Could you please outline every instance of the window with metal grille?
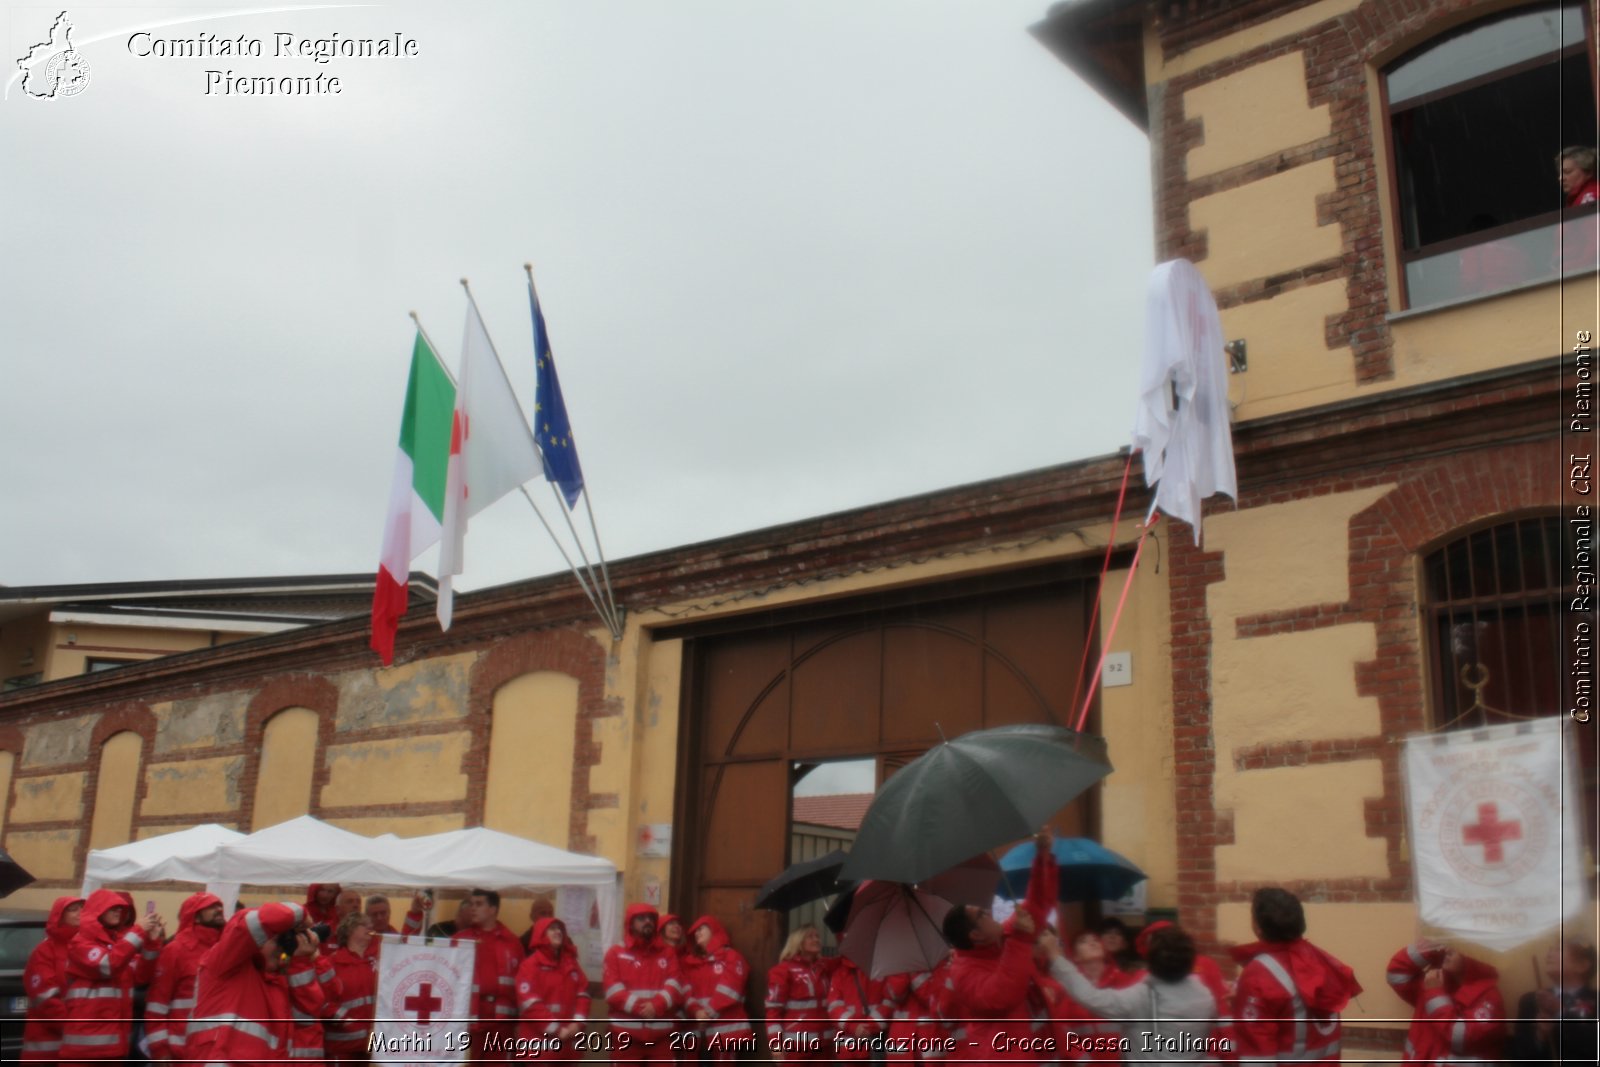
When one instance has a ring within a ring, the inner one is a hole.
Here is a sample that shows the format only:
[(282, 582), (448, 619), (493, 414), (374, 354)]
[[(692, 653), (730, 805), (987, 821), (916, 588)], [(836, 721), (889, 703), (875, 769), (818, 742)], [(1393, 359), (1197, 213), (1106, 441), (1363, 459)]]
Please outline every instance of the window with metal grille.
[[(1564, 713), (1572, 706), (1576, 682), (1572, 672), (1562, 670), (1562, 647), (1571, 648), (1578, 616), (1563, 609), (1575, 598), (1571, 569), (1563, 562), (1574, 558), (1575, 546), (1557, 514), (1521, 518), (1467, 533), (1427, 556), (1424, 562), (1425, 608), (1428, 620), (1435, 729), (1466, 729)], [(1578, 746), (1587, 799), (1584, 808), (1591, 838), (1596, 805), (1596, 755), (1593, 745)]]

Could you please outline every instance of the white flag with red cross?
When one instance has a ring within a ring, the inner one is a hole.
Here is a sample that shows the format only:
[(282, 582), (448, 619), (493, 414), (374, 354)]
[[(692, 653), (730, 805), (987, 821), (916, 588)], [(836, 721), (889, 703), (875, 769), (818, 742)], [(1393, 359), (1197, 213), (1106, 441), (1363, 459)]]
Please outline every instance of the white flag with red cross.
[(1551, 932), (1581, 914), (1587, 902), (1580, 811), (1584, 789), (1565, 751), (1566, 718), (1553, 717), (1506, 725), (1408, 737), (1405, 752), (1409, 824), (1417, 903), (1421, 920), (1436, 932), (1502, 952)]
[(383, 935), (377, 962), (377, 988), (372, 1038), (369, 1044), (371, 1061), (398, 1064), (429, 1064), (467, 1061), (470, 1051), (471, 994), (474, 969), (475, 945), (471, 942), (454, 943), (446, 939)]

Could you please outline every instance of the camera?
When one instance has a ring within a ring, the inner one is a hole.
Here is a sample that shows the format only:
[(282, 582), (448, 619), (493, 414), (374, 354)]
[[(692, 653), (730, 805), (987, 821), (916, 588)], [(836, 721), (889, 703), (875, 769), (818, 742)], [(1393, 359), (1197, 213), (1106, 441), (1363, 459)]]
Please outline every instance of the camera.
[[(285, 955), (293, 955), (298, 946), (298, 930), (289, 930), (276, 935), (275, 941), (281, 952)], [(332, 929), (328, 924), (320, 923), (309, 927), (310, 932), (315, 933), (320, 943), (324, 943), (331, 937)]]

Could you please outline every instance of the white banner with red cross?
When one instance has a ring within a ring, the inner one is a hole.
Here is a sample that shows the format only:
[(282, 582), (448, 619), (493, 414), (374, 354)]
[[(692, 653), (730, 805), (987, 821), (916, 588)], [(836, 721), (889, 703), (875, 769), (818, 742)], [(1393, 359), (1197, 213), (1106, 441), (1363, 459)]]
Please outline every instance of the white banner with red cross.
[(378, 974), (373, 1033), (369, 1046), (372, 1061), (408, 1065), (467, 1061), (471, 1046), (469, 1031), (475, 947), (472, 942), (454, 943), (446, 939), (384, 935), (378, 957)]
[(1410, 841), (1420, 919), (1440, 935), (1503, 951), (1553, 931), (1583, 910), (1587, 896), (1579, 813), (1583, 787), (1564, 751), (1564, 716), (1498, 726), (1407, 737), (1405, 753)]

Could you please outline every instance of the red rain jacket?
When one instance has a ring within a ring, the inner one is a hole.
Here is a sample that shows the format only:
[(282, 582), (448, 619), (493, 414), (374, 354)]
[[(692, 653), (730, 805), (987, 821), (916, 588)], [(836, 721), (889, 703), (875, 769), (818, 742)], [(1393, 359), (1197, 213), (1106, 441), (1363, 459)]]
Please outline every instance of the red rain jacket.
[(282, 973), (288, 987), (293, 1023), (290, 1042), (290, 1059), (321, 1060), (324, 1055), (323, 1019), (332, 1016), (340, 1001), (340, 988), (329, 956), (323, 953), (319, 951), (312, 957), (291, 957)]
[(872, 1045), (855, 1045), (852, 1040), (878, 1038), (883, 1034), (887, 1021), (892, 1015), (892, 1008), (888, 1003), (883, 981), (873, 979), (851, 960), (841, 957), (833, 972), (829, 986), (827, 1012), (842, 1040), (836, 1045), (836, 1058), (843, 1060), (860, 1060), (873, 1058)]
[(306, 918), (302, 904), (270, 903), (236, 913), (223, 929), (216, 944), (202, 957), (197, 982), (197, 1002), (190, 1020), (186, 1052), (191, 1061), (241, 1064), (289, 1058), (293, 1026), (289, 988), (284, 976), (265, 971), (260, 949), (276, 935), (293, 929)]
[[(662, 943), (657, 936), (645, 941), (631, 933), (632, 920), (641, 915), (657, 916), (656, 908), (637, 903), (627, 907), (624, 922), (624, 943), (608, 949), (604, 959), (602, 983), (610, 1014), (612, 1032), (629, 1035), (630, 1043), (653, 1045), (663, 1040), (678, 1026), (674, 1014), (684, 1001), (685, 991), (678, 969), (676, 952)], [(654, 1018), (647, 1019), (638, 1014), (647, 1005), (654, 1007)]]
[[(61, 1063), (120, 1060), (127, 1056), (132, 1025), (133, 987), (147, 982), (161, 948), (160, 942), (147, 942), (141, 928), (132, 923), (134, 909), (126, 894), (102, 889), (91, 894), (83, 910), (78, 930), (68, 945), (67, 962), (66, 1019), (62, 1033)], [(100, 922), (107, 909), (122, 907), (129, 923), (109, 931)]]
[(1030, 995), (1036, 970), (1031, 937), (1015, 931), (1012, 921), (1008, 921), (1002, 945), (953, 951), (941, 1013), (956, 1024), (957, 1043), (949, 1058), (961, 1060), (1026, 1060), (1039, 1058), (1038, 1053), (1012, 1044), (1033, 1037)]
[(200, 912), (209, 907), (222, 905), (220, 898), (210, 893), (197, 893), (185, 899), (180, 906), (178, 934), (162, 950), (146, 997), (145, 1016), (146, 1036), (152, 1060), (185, 1059), (187, 1021), (195, 1005), (196, 977), (202, 956), (217, 942), (220, 929), (196, 925), (195, 920)]
[[(376, 965), (374, 957), (368, 954), (357, 955), (347, 947), (339, 947), (327, 958), (336, 975), (336, 996), (332, 1012), (325, 1024), (324, 1043), (329, 1056), (343, 1059), (360, 1058), (365, 1052), (375, 1015)], [(377, 945), (375, 936), (369, 944)]]
[(474, 927), (456, 934), (454, 940), (476, 942), (473, 986), (472, 1013), (477, 1022), (475, 1029), (481, 1030), (491, 1023), (510, 1023), (516, 1016), (515, 977), (524, 959), (524, 953), (519, 939), (502, 923), (487, 931)]
[(58, 1061), (61, 1045), (62, 1025), (67, 1009), (65, 995), (68, 981), (66, 968), (68, 947), (78, 928), (63, 924), (62, 917), (69, 907), (83, 902), (81, 898), (60, 897), (53, 904), (46, 923), (46, 937), (31, 953), (23, 972), (23, 986), (28, 1002), (20, 1059)]
[(718, 920), (710, 916), (701, 916), (688, 930), (688, 941), (695, 945), (699, 928), (709, 929), (711, 933), (704, 957), (694, 952), (680, 958), (681, 980), (686, 989), (685, 1016), (692, 1016), (692, 1009), (699, 1008), (708, 1016), (695, 1022), (702, 1039), (699, 1046), (710, 1049), (738, 1047), (732, 1043), (745, 1041), (755, 1036), (744, 1004), (750, 968), (745, 959), (731, 944), (729, 936)]
[(1288, 943), (1257, 942), (1233, 949), (1234, 956), (1244, 964), (1235, 992), (1234, 1025), (1239, 1059), (1298, 1063), (1339, 1061), (1342, 1037), (1341, 1011), (1361, 989), (1350, 967), (1302, 938)]
[(1425, 953), (1410, 945), (1398, 951), (1388, 964), (1387, 980), (1393, 990), (1416, 1009), (1408, 1032), (1405, 1056), (1422, 1067), (1466, 1059), (1498, 1061), (1503, 1057), (1506, 1036), (1505, 1009), (1495, 967), (1464, 956), (1460, 975), (1446, 975), (1444, 988), (1425, 989), (1423, 983), (1425, 972), (1443, 962), (1443, 951)]
[(516, 973), (516, 991), (520, 1020), (518, 1037), (531, 1040), (554, 1038), (559, 1030), (567, 1024), (587, 1021), (590, 1004), (588, 979), (579, 962), (576, 949), (570, 940), (564, 940), (558, 952), (550, 942), (546, 933), (557, 920), (547, 917), (537, 921), (531, 932), (529, 953)]

